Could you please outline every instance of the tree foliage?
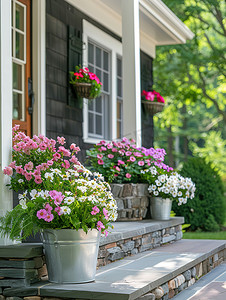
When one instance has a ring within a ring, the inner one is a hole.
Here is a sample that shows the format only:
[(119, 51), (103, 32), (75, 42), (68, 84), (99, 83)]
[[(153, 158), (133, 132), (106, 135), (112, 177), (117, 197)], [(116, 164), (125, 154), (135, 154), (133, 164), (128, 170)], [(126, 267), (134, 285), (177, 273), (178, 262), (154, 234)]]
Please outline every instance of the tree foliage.
[[(200, 147), (207, 145), (203, 139), (208, 131), (221, 131), (221, 138), (225, 138), (226, 110), (225, 112), (226, 100), (226, 83), (225, 79), (226, 69), (225, 61), (226, 57), (226, 24), (225, 19), (226, 6), (224, 0), (162, 0), (190, 29), (194, 34), (194, 38), (185, 44), (159, 47), (157, 51), (157, 56), (154, 62), (154, 88), (162, 94), (166, 99), (168, 103), (168, 107), (160, 114), (154, 117), (157, 135), (168, 137), (170, 133), (173, 137), (180, 136), (180, 152), (186, 151), (181, 144), (185, 144), (191, 141), (198, 142)], [(170, 127), (170, 132), (164, 128)], [(157, 146), (162, 146), (161, 143)]]

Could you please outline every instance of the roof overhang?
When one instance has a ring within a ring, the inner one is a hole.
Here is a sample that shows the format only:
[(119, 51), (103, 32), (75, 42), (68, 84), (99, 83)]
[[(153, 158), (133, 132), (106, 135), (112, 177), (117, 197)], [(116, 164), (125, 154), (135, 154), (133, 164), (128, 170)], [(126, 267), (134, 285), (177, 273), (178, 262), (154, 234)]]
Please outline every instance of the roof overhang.
[[(194, 37), (194, 35), (174, 13), (160, 0), (139, 0), (140, 18), (140, 49), (155, 58), (155, 47), (161, 45), (182, 44)], [(122, 7), (121, 2), (126, 0), (65, 0), (69, 3), (117, 35), (122, 38)]]

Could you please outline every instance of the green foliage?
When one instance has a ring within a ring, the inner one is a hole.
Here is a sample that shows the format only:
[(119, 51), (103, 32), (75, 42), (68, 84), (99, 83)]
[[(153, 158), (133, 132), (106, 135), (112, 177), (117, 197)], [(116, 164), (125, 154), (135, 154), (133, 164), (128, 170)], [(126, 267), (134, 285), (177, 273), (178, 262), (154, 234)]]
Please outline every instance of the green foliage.
[(191, 230), (201, 229), (205, 231), (210, 230), (218, 230), (219, 228), (217, 225), (223, 224), (225, 215), (225, 203), (223, 195), (223, 187), (221, 179), (217, 171), (211, 167), (210, 163), (206, 163), (205, 160), (198, 158), (191, 158), (188, 162), (184, 163), (184, 165), (181, 171), (181, 175), (190, 177), (196, 186), (196, 191), (194, 199), (189, 200), (186, 206), (177, 207), (173, 202), (173, 209), (177, 215), (181, 215), (185, 217), (185, 222), (191, 224)]
[(226, 238), (226, 231), (210, 232), (199, 232), (195, 231), (197, 232), (185, 232), (183, 235), (183, 239), (204, 239), (221, 240), (225, 240)]
[[(155, 80), (153, 88), (159, 91), (167, 101), (163, 112), (154, 116), (155, 132), (155, 146), (167, 148), (166, 144), (169, 143), (169, 132), (165, 129), (171, 127), (171, 135), (173, 139), (177, 138), (177, 148), (175, 140), (171, 148), (175, 149), (173, 154), (178, 160), (182, 161), (185, 155), (179, 155), (187, 152), (186, 143), (198, 143), (199, 148), (206, 148), (207, 144), (203, 145), (202, 137), (211, 130), (219, 131), (222, 139), (226, 138), (226, 115), (225, 108), (226, 104), (225, 63), (226, 56), (225, 41), (226, 34), (225, 21), (225, 15), (226, 9), (224, 0), (202, 0), (198, 1), (190, 0), (163, 0), (166, 5), (177, 15), (194, 34), (194, 38), (181, 45), (164, 46), (158, 47), (156, 58), (154, 61), (154, 78)], [(221, 161), (215, 160), (220, 170)], [(190, 149), (194, 150), (193, 145)]]

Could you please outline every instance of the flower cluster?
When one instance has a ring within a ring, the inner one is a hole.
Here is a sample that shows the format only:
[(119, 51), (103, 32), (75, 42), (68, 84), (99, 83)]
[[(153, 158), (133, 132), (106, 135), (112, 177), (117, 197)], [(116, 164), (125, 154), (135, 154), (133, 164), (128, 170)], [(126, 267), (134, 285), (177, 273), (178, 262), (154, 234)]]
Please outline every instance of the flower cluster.
[(83, 69), (78, 66), (75, 67), (76, 71), (77, 72), (70, 72), (71, 78), (70, 77), (70, 82), (71, 84), (82, 83), (91, 83), (90, 98), (94, 98), (98, 97), (101, 91), (101, 88), (102, 84), (99, 79), (94, 73), (90, 72), (88, 68), (85, 68)]
[(178, 205), (186, 204), (188, 199), (193, 199), (195, 191), (196, 190), (195, 185), (190, 178), (185, 178), (176, 172), (167, 173), (165, 170), (161, 170), (153, 166), (148, 169), (143, 171), (144, 177), (151, 183), (149, 187), (149, 193), (156, 197), (169, 198), (169, 199), (178, 201)]
[(70, 151), (62, 146), (65, 142), (64, 137), (58, 137), (58, 142), (60, 146), (56, 148), (57, 141), (50, 140), (43, 136), (36, 136), (31, 139), (21, 132), (18, 132), (18, 127), (15, 126), (13, 136), (14, 143), (13, 150), (13, 163), (4, 169), (4, 173), (10, 176), (11, 180), (9, 185), (11, 189), (25, 191), (17, 197), (19, 197), (19, 204), (0, 221), (6, 225), (10, 218), (15, 215), (15, 219), (10, 221), (12, 227), (10, 234), (11, 238), (18, 238), (18, 231), (13, 224), (21, 215), (20, 231), (27, 232), (25, 235), (30, 235), (35, 228), (39, 229), (50, 228), (56, 229), (63, 228), (82, 229), (87, 232), (89, 228), (96, 228), (107, 236), (110, 222), (115, 221), (117, 217), (117, 206), (111, 192), (109, 184), (105, 182), (101, 174), (87, 170), (78, 160), (75, 155), (80, 149), (74, 144), (70, 145)]
[(160, 95), (161, 94), (155, 91), (156, 90), (151, 91), (147, 91), (143, 90), (141, 96), (145, 97), (144, 98), (144, 100), (153, 101), (151, 102), (156, 102), (165, 103), (165, 102), (164, 98)]
[(111, 142), (101, 141), (94, 146), (94, 148), (90, 149), (87, 153), (89, 162), (92, 168), (94, 169), (98, 168), (108, 182), (114, 182), (119, 183), (130, 182), (137, 183), (144, 182), (141, 171), (153, 165), (156, 165), (160, 168), (166, 169), (168, 171), (173, 170), (163, 163), (165, 154), (166, 154), (164, 149), (157, 149), (151, 148), (149, 149), (136, 147), (135, 142), (133, 139), (128, 140), (127, 138), (123, 138), (121, 141), (117, 142), (113, 141)]

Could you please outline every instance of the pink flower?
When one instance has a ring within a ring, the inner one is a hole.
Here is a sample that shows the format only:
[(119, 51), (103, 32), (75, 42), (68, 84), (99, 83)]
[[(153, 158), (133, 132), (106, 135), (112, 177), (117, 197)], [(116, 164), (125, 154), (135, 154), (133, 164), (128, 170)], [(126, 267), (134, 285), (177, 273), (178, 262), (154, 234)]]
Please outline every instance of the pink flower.
[(62, 156), (58, 153), (55, 153), (53, 156), (53, 160), (56, 161), (60, 159), (61, 157)]
[(140, 166), (144, 166), (144, 161), (138, 161), (138, 165)]
[(75, 156), (74, 154), (69, 161), (75, 164), (79, 161), (78, 160)]
[(101, 149), (102, 151), (106, 151), (108, 149), (106, 147), (102, 146)]
[(105, 234), (105, 237), (109, 236), (108, 235), (108, 231), (106, 229), (103, 233)]
[(34, 163), (30, 161), (30, 163), (29, 161), (26, 165), (25, 163), (24, 169), (28, 170), (32, 170), (34, 166), (33, 164)]
[(48, 203), (45, 205), (45, 210), (46, 210), (49, 215), (53, 209), (51, 205)]
[(113, 147), (113, 145), (109, 144), (107, 144), (107, 148), (110, 149), (114, 148)]
[(132, 162), (136, 161), (136, 159), (133, 155), (132, 157), (131, 155), (130, 160)]
[(104, 207), (103, 209), (103, 213), (107, 221), (109, 218), (108, 213), (108, 209), (107, 211)]
[(117, 152), (119, 151), (115, 148), (112, 148), (112, 152)]
[(99, 208), (96, 206), (95, 206), (91, 209), (93, 209), (91, 213), (93, 215), (95, 215), (100, 212)]
[(22, 166), (18, 166), (16, 167), (16, 171), (18, 174), (22, 174), (23, 173), (23, 169)]
[(74, 150), (77, 155), (77, 151), (78, 153), (80, 151), (80, 147), (76, 146), (76, 144), (72, 143), (74, 144), (71, 144), (70, 148), (73, 152)]
[(43, 142), (42, 141), (39, 145), (39, 148), (43, 151), (47, 149), (47, 145)]
[(58, 205), (54, 210), (55, 211), (56, 211), (59, 216), (62, 214), (61, 209)]
[(10, 167), (14, 169), (16, 168), (16, 161), (14, 161), (10, 163), (9, 166)]
[(103, 155), (101, 154), (97, 154), (97, 158), (100, 159), (104, 158), (103, 157)]
[(132, 155), (132, 152), (130, 151), (128, 151), (124, 154), (126, 154), (126, 156), (128, 156)]
[(13, 169), (10, 167), (5, 167), (4, 171), (3, 172), (5, 175), (12, 176), (13, 172)]
[(47, 214), (45, 218), (43, 219), (47, 222), (51, 222), (53, 220), (54, 216), (53, 214)]
[(119, 172), (120, 172), (120, 168), (117, 166), (114, 168)]
[(100, 232), (102, 228), (103, 230), (105, 227), (101, 221), (98, 221), (97, 224), (97, 228)]
[(34, 179), (35, 183), (40, 184), (42, 183), (42, 180), (40, 175), (36, 176), (38, 175), (35, 175), (35, 181)]
[(65, 161), (61, 164), (63, 168), (64, 167), (66, 169), (70, 168), (70, 164), (68, 160), (63, 160)]
[(118, 165), (123, 164), (125, 164), (125, 162), (121, 160), (118, 160)]
[(26, 180), (30, 181), (32, 178), (32, 174), (28, 173), (24, 173), (26, 174), (24, 175), (26, 179)]
[(63, 196), (61, 192), (57, 192), (56, 190), (53, 190), (49, 192), (50, 197), (54, 200), (54, 204), (57, 206), (59, 206), (63, 200), (64, 198), (64, 194)]
[(48, 162), (47, 160), (47, 165), (49, 166), (53, 165), (53, 160), (49, 160)]
[(70, 156), (71, 154), (71, 152), (63, 147), (64, 146), (60, 146), (58, 152), (62, 152), (64, 156)]
[(113, 157), (114, 159), (114, 155), (110, 154), (108, 154), (108, 158), (112, 159)]
[(42, 210), (37, 211), (37, 215), (38, 219), (45, 219), (45, 218), (47, 215), (47, 211), (44, 209), (40, 209)]
[(57, 139), (58, 143), (62, 145), (66, 144), (65, 143), (65, 138), (63, 137), (59, 137), (58, 135)]
[(103, 165), (104, 163), (105, 162), (101, 159), (99, 159), (98, 162), (99, 165)]
[(127, 179), (131, 178), (131, 174), (127, 173), (126, 174), (126, 178), (129, 178)]

